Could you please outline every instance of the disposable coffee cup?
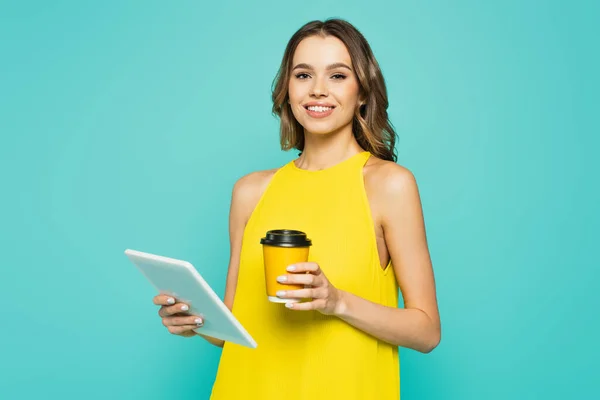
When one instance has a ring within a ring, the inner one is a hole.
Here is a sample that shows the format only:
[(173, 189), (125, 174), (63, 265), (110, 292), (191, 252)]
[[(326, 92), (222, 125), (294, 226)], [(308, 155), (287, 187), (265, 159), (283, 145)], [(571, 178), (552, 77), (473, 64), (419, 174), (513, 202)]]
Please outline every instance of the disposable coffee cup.
[(263, 246), (264, 263), (266, 290), (269, 301), (279, 303), (295, 303), (300, 302), (300, 299), (283, 299), (276, 296), (276, 292), (280, 290), (294, 290), (303, 289), (305, 285), (298, 285), (284, 284), (277, 282), (276, 277), (288, 274), (286, 267), (295, 263), (308, 261), (309, 249), (312, 244), (311, 240), (307, 238), (306, 233), (296, 230), (280, 229), (278, 230), (271, 230), (267, 232), (265, 237), (259, 241)]

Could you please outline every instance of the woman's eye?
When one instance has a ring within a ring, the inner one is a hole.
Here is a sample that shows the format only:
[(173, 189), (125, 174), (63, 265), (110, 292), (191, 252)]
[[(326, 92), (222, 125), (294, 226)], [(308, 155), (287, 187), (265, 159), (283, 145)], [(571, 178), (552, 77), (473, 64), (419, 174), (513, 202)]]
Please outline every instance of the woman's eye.
[[(306, 73), (299, 73), (294, 76), (298, 79), (303, 80), (304, 80), (310, 77), (311, 76)], [(343, 74), (334, 74), (333, 76), (332, 74), (332, 79), (337, 80), (342, 80), (346, 78), (347, 77)]]

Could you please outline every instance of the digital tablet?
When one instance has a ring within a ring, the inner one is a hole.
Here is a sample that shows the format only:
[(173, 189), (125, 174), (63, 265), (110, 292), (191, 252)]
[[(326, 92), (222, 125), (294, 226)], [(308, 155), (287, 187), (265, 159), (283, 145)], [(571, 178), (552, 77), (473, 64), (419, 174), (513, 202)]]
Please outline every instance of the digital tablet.
[(124, 253), (138, 268), (161, 294), (166, 294), (189, 305), (190, 310), (185, 313), (192, 315), (197, 315), (202, 317), (204, 325), (193, 331), (204, 335), (220, 339), (252, 348), (256, 348), (258, 344), (254, 340), (193, 266), (189, 262), (128, 249)]

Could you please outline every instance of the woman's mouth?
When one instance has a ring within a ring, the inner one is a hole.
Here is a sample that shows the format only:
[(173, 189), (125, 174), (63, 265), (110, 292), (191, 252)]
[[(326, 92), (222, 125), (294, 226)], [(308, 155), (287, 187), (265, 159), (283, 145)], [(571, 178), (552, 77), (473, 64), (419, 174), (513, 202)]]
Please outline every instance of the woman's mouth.
[(328, 116), (331, 115), (335, 107), (331, 106), (305, 106), (308, 115), (314, 118), (323, 118)]

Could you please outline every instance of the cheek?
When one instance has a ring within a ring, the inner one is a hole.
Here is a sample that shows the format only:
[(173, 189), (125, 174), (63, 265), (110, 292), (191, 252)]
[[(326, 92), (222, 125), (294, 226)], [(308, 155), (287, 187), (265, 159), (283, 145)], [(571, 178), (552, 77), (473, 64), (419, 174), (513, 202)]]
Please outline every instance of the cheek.
[(292, 113), (297, 120), (301, 119), (303, 116), (303, 108), (299, 105), (305, 97), (303, 86), (290, 82), (288, 86), (288, 95), (292, 112)]
[(359, 92), (357, 84), (349, 84), (340, 87), (338, 95), (344, 102), (347, 107), (353, 108), (357, 104), (358, 100), (358, 96)]
[(351, 91), (346, 91), (343, 93), (339, 93), (338, 98), (342, 106), (340, 110), (340, 117), (346, 122), (354, 117), (354, 114), (357, 107), (358, 95)]
[(288, 95), (290, 99), (292, 102), (297, 101), (302, 98), (302, 87), (298, 85), (292, 81), (288, 84)]
[(302, 117), (298, 109), (298, 103), (301, 101), (302, 97), (298, 91), (298, 87), (291, 83), (288, 86), (288, 90), (289, 106), (295, 119), (298, 120)]

